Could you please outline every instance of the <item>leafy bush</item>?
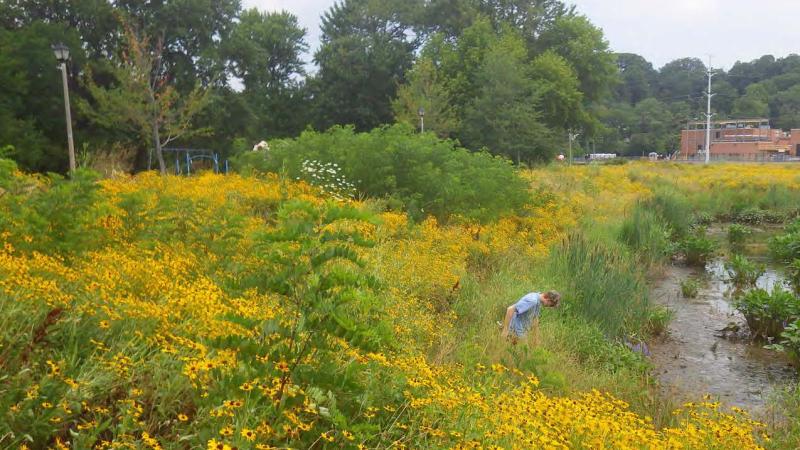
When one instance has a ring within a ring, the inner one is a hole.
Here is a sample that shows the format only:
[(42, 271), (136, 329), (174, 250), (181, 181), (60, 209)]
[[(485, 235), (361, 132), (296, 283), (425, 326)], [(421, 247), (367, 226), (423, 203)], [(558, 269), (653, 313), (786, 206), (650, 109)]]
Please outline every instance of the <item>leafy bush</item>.
[(800, 259), (796, 259), (788, 265), (787, 270), (788, 277), (792, 287), (796, 294), (800, 294)]
[(767, 346), (768, 348), (787, 353), (796, 365), (800, 360), (800, 320), (796, 320), (787, 325), (780, 335), (780, 340), (778, 343)]
[(108, 205), (101, 200), (97, 173), (79, 168), (69, 180), (57, 174), (50, 174), (46, 177), (29, 177), (17, 173), (15, 164), (11, 161), (0, 159), (0, 211), (5, 211), (0, 216), (0, 229), (15, 237), (14, 246), (23, 250), (36, 251), (47, 254), (52, 253), (66, 254), (72, 252), (81, 252), (101, 247), (106, 237), (105, 230), (101, 227), (90, 226), (102, 222), (108, 213)]
[(750, 207), (734, 214), (732, 218), (736, 223), (754, 224), (754, 225), (766, 223), (781, 223), (785, 218), (782, 213), (774, 211), (766, 210), (756, 207)]
[(740, 288), (744, 287), (755, 286), (756, 282), (760, 276), (764, 274), (766, 268), (764, 264), (757, 264), (751, 261), (745, 255), (735, 254), (729, 260), (725, 262), (725, 269), (727, 273), (734, 285)]
[(704, 266), (708, 260), (712, 257), (717, 247), (716, 242), (706, 237), (704, 229), (699, 229), (696, 234), (685, 237), (681, 243), (680, 248), (684, 255), (687, 263), (691, 265)]
[(789, 262), (800, 258), (800, 219), (797, 219), (793, 222), (785, 227), (784, 233), (770, 239), (769, 244), (770, 251), (775, 259), (786, 262)]
[(698, 294), (699, 288), (699, 284), (697, 280), (689, 278), (680, 282), (681, 293), (684, 298), (696, 298)]
[(337, 164), (346, 182), (353, 184), (359, 195), (374, 198), (394, 198), (400, 201), (407, 211), (416, 218), (431, 215), (444, 220), (455, 214), (472, 220), (489, 221), (519, 210), (529, 200), (528, 185), (517, 173), (508, 160), (482, 152), (471, 152), (459, 147), (452, 141), (439, 139), (431, 134), (420, 134), (404, 124), (380, 128), (367, 133), (356, 133), (349, 127), (334, 127), (324, 133), (306, 131), (299, 138), (272, 141), (268, 151), (245, 152), (233, 160), (234, 167), (241, 171), (283, 172), (293, 178), (302, 179), (311, 183), (315, 181), (303, 167), (311, 161), (321, 164)]
[(737, 299), (733, 304), (745, 317), (752, 334), (756, 337), (767, 338), (774, 338), (780, 335), (786, 325), (800, 316), (800, 299), (790, 292), (776, 287), (772, 292), (761, 289), (753, 289)]
[(672, 310), (663, 306), (658, 306), (651, 309), (646, 328), (646, 330), (650, 335), (655, 336), (660, 335), (666, 331), (668, 325), (674, 314)]
[(701, 211), (694, 214), (693, 225), (707, 226), (711, 225), (714, 221), (714, 216), (705, 211)]
[(743, 245), (748, 237), (752, 235), (752, 229), (746, 226), (739, 224), (731, 224), (728, 228), (727, 238), (729, 243), (732, 247), (739, 248)]

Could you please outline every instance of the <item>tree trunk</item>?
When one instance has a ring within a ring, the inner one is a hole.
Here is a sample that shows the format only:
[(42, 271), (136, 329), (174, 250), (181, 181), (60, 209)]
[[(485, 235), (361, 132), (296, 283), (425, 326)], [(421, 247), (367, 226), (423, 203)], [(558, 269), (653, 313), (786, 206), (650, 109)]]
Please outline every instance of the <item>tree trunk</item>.
[(155, 149), (156, 156), (158, 161), (160, 173), (163, 175), (166, 175), (166, 168), (164, 160), (160, 141), (159, 128), (157, 120), (154, 120), (152, 124), (153, 137)]

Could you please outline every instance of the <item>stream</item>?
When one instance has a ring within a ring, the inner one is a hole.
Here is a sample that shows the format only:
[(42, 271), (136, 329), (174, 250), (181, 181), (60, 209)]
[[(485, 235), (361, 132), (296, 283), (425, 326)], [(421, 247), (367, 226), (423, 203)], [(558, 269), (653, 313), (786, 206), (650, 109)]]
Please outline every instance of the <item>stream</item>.
[[(706, 393), (726, 405), (744, 408), (756, 416), (764, 418), (774, 412), (769, 410), (770, 396), (775, 390), (796, 380), (797, 373), (783, 354), (763, 348), (764, 343), (751, 343), (747, 336), (747, 325), (743, 316), (731, 306), (732, 285), (727, 280), (723, 257), (709, 262), (704, 269), (674, 265), (667, 268), (663, 278), (659, 280), (651, 290), (651, 300), (672, 310), (673, 316), (665, 334), (651, 342), (651, 360), (655, 368), (653, 372), (670, 398), (680, 401), (696, 401)], [(757, 286), (770, 290), (776, 285), (785, 285), (785, 280), (777, 268), (770, 265), (765, 252), (768, 232), (760, 232), (751, 237), (752, 243), (747, 245), (744, 252), (751, 260), (766, 264), (767, 270), (757, 281)], [(680, 283), (688, 277), (700, 280), (697, 298), (682, 298)], [(715, 238), (724, 237), (724, 231), (709, 229), (709, 237)], [(741, 332), (719, 331), (726, 328), (740, 328)]]

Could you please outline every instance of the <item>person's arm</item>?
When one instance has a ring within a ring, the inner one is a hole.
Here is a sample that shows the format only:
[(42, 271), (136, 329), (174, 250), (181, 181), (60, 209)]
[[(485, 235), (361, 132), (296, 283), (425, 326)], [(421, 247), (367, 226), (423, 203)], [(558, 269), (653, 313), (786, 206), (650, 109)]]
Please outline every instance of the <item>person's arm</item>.
[(510, 323), (516, 311), (515, 305), (510, 305), (507, 309), (504, 321), (502, 333), (502, 337), (508, 337), (509, 333), (509, 329)]

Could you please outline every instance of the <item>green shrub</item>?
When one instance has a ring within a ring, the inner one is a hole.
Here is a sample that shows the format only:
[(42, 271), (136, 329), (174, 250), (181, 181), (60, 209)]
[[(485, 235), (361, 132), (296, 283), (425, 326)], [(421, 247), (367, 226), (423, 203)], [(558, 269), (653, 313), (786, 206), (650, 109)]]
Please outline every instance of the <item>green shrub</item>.
[(729, 244), (733, 247), (740, 248), (745, 242), (748, 237), (752, 235), (752, 229), (746, 226), (739, 224), (733, 224), (728, 227), (728, 231), (727, 236)]
[(707, 226), (711, 225), (714, 221), (714, 216), (709, 213), (704, 211), (700, 211), (694, 215), (693, 224), (701, 226)]
[(759, 277), (764, 274), (766, 269), (764, 264), (757, 264), (751, 261), (745, 255), (735, 254), (729, 260), (725, 262), (725, 269), (727, 273), (734, 285), (740, 288), (754, 286)]
[(685, 237), (680, 245), (681, 250), (685, 256), (686, 262), (691, 265), (704, 266), (708, 260), (712, 257), (717, 247), (716, 242), (706, 237), (704, 229), (699, 229), (696, 234)]
[(739, 310), (745, 317), (752, 334), (756, 337), (760, 337), (765, 339), (778, 337), (786, 325), (800, 316), (800, 300), (792, 292), (777, 288), (771, 292), (761, 289), (753, 289), (737, 299), (734, 303), (735, 308)]
[(658, 336), (665, 332), (669, 323), (673, 316), (673, 311), (666, 307), (662, 306), (658, 306), (651, 309), (648, 319), (646, 329), (647, 333), (653, 336)]
[(733, 215), (733, 220), (738, 223), (753, 224), (757, 225), (759, 224), (770, 223), (774, 224), (783, 222), (785, 219), (785, 215), (777, 211), (766, 210), (756, 207), (749, 207)]
[(772, 255), (775, 259), (785, 262), (789, 262), (800, 258), (800, 219), (797, 219), (793, 222), (785, 227), (784, 233), (770, 239), (769, 244), (769, 248)]
[(420, 134), (404, 124), (374, 129), (367, 133), (356, 133), (352, 128), (334, 127), (324, 133), (307, 131), (297, 138), (270, 142), (269, 150), (242, 153), (232, 160), (235, 169), (245, 172), (255, 171), (284, 173), (292, 178), (319, 184), (307, 166), (312, 163), (318, 166), (335, 165), (341, 171), (337, 181), (343, 181), (348, 188), (352, 185), (360, 197), (398, 199), (412, 216), (418, 218), (431, 215), (443, 220), (455, 215), (474, 220), (489, 221), (520, 210), (530, 199), (527, 182), (521, 178), (508, 160), (482, 152), (473, 152), (457, 147), (453, 141), (439, 139), (432, 134)]
[(698, 281), (694, 279), (689, 278), (680, 282), (681, 293), (684, 298), (696, 298), (698, 294), (699, 289), (699, 285)]
[(780, 335), (780, 339), (778, 343), (767, 346), (768, 348), (787, 353), (797, 366), (800, 361), (800, 320), (796, 320), (787, 325)]
[(800, 259), (796, 259), (788, 265), (787, 270), (788, 277), (791, 285), (793, 289), (796, 293), (800, 295)]
[(37, 251), (44, 254), (58, 253), (62, 255), (81, 252), (99, 248), (106, 242), (107, 234), (104, 228), (98, 225), (109, 212), (109, 205), (101, 199), (97, 173), (83, 169), (78, 169), (69, 180), (57, 174), (49, 174), (47, 178), (41, 177), (29, 177), (17, 174), (15, 165), (9, 161), (0, 159), (0, 229), (9, 233), (11, 242), (17, 248), (27, 251)]

